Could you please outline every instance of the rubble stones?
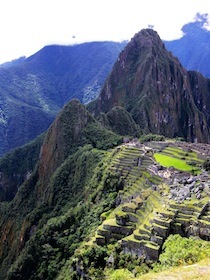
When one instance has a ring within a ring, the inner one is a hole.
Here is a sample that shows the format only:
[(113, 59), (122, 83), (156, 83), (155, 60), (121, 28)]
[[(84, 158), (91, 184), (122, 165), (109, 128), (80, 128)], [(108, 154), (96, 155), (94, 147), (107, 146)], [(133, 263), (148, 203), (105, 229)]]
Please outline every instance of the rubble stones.
[(200, 177), (199, 176), (194, 176), (182, 178), (179, 180), (176, 178), (173, 179), (169, 185), (170, 187), (170, 193), (168, 197), (170, 199), (172, 199), (178, 202), (179, 201), (189, 200), (193, 196), (197, 198), (197, 199), (201, 199), (202, 195), (202, 193), (206, 187), (206, 185), (202, 182)]

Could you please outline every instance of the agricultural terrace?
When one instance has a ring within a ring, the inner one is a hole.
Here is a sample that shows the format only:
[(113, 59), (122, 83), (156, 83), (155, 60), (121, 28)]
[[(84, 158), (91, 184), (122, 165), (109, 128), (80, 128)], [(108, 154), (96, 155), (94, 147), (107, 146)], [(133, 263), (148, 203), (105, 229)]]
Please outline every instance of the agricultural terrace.
[(185, 151), (180, 148), (170, 147), (166, 147), (163, 151), (155, 153), (154, 152), (154, 157), (157, 162), (161, 165), (165, 167), (174, 167), (174, 168), (182, 171), (191, 172), (198, 172), (203, 162), (203, 160), (199, 158), (198, 157), (197, 153), (192, 151)]

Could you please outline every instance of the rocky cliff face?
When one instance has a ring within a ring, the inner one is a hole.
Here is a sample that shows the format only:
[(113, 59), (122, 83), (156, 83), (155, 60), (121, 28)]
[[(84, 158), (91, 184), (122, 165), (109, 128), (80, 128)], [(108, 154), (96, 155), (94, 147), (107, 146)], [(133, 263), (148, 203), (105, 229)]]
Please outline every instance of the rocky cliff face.
[(38, 170), (40, 180), (37, 192), (38, 201), (42, 200), (47, 201), (50, 199), (49, 182), (50, 178), (55, 171), (70, 154), (74, 153), (76, 149), (79, 145), (83, 145), (88, 143), (88, 139), (85, 139), (85, 135), (84, 128), (91, 123), (95, 123), (95, 120), (82, 104), (77, 100), (73, 99), (70, 103), (65, 106), (61, 112), (57, 117), (49, 129), (42, 147), (41, 150), (40, 160)]
[[(96, 103), (94, 112), (97, 116), (101, 111), (108, 113), (114, 106), (122, 106), (129, 112), (135, 121), (145, 133), (151, 132), (171, 137), (181, 136), (190, 141), (209, 142), (209, 127), (208, 106), (205, 102), (209, 99), (210, 93), (208, 85), (210, 81), (201, 77), (197, 72), (189, 73), (182, 67), (177, 58), (167, 51), (163, 43), (156, 32), (147, 28), (138, 33), (134, 37), (121, 53), (113, 68), (113, 70), (107, 79)], [(206, 96), (202, 98), (203, 106), (198, 105), (200, 95)], [(200, 80), (203, 81), (201, 86)]]

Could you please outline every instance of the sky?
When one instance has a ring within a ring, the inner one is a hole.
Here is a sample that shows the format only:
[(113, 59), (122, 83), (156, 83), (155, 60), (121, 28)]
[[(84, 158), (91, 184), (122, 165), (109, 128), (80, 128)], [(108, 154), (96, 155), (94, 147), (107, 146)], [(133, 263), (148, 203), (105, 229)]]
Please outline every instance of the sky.
[(0, 0), (0, 63), (13, 60), (22, 56), (29, 56), (35, 53), (45, 46), (53, 44), (68, 45), (85, 42), (94, 41), (105, 41), (110, 40), (115, 41), (130, 40), (134, 35), (142, 29), (152, 25), (163, 40), (172, 40), (182, 37), (181, 29), (184, 24), (194, 21), (196, 13), (208, 13), (210, 17), (210, 0)]

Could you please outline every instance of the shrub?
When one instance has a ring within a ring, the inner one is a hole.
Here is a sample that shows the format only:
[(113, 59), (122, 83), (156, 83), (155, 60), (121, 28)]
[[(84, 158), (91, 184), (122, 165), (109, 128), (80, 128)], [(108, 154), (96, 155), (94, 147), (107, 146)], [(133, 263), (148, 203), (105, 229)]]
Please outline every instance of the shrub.
[(203, 162), (203, 167), (206, 171), (210, 171), (210, 159), (206, 159), (204, 163)]
[(210, 243), (206, 241), (200, 239), (181, 237), (181, 236), (177, 234), (175, 235), (170, 235), (163, 245), (163, 251), (159, 258), (162, 267), (165, 268), (172, 266), (176, 266), (184, 264), (191, 264), (196, 262), (199, 261), (204, 258), (209, 257), (210, 253)]
[(165, 139), (165, 137), (163, 135), (151, 134), (151, 133), (146, 135), (142, 135), (139, 139), (141, 143), (153, 141), (164, 141)]
[(112, 273), (111, 274), (109, 277), (110, 280), (127, 280), (134, 279), (134, 277), (132, 273), (126, 269), (118, 269), (116, 270)]

